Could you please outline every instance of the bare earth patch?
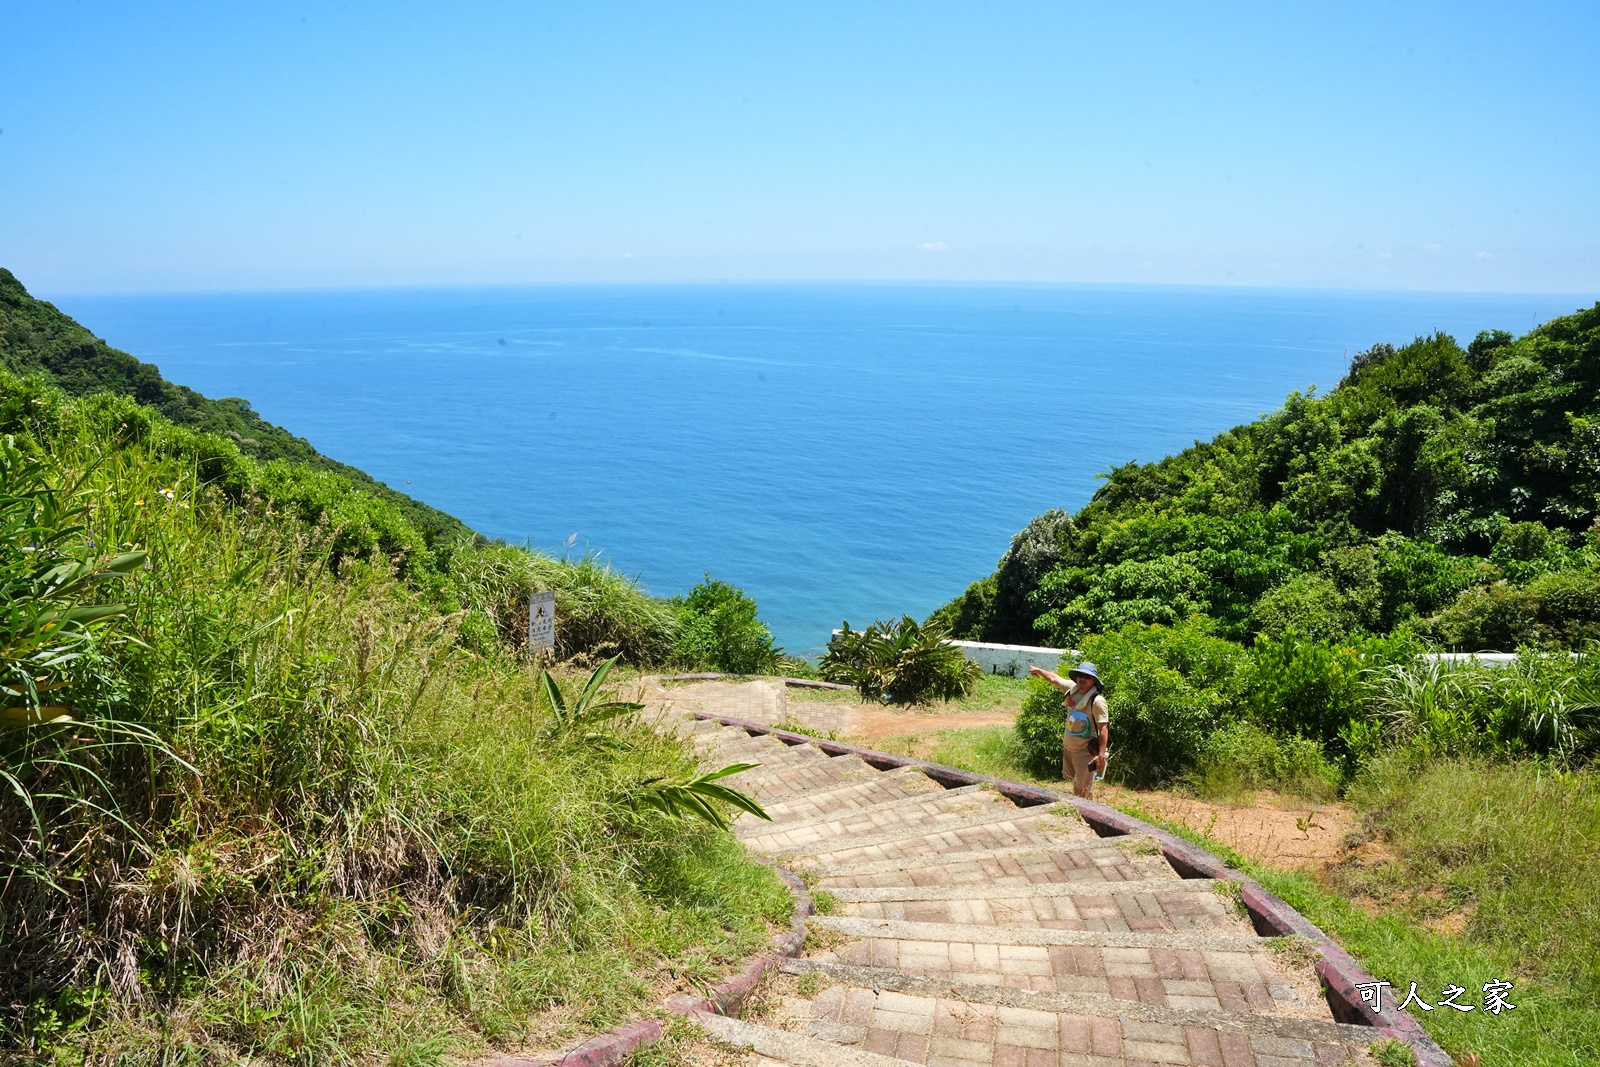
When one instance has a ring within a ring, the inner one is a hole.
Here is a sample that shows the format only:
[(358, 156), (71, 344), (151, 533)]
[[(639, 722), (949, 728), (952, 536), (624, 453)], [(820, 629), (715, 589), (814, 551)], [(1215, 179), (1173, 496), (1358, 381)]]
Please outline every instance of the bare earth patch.
[(1346, 849), (1346, 837), (1357, 824), (1357, 815), (1343, 803), (1312, 803), (1296, 797), (1283, 796), (1270, 791), (1258, 791), (1248, 804), (1230, 805), (1162, 791), (1137, 791), (1101, 784), (1096, 788), (1097, 798), (1114, 805), (1131, 802), (1162, 818), (1185, 825), (1231, 847), (1249, 860), (1284, 869), (1321, 869), (1340, 860)]
[(839, 735), (866, 742), (886, 738), (956, 729), (974, 728), (1012, 723), (1017, 715), (1014, 711), (999, 710), (985, 711), (963, 711), (915, 710), (859, 704), (845, 707), (844, 726)]

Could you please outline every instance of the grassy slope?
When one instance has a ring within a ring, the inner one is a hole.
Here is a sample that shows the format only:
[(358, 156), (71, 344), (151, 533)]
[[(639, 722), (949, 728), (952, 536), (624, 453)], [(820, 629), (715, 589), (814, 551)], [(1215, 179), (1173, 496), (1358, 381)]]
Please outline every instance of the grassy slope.
[[(67, 673), (77, 725), (0, 732), (0, 767), (15, 784), (0, 796), (0, 1041), (13, 1056), (98, 1064), (315, 1063), (337, 1058), (423, 1064), (498, 1044), (553, 1041), (624, 1019), (665, 989), (706, 980), (759, 946), (788, 907), (787, 891), (725, 834), (668, 821), (626, 802), (646, 778), (691, 773), (686, 749), (625, 718), (597, 735), (559, 730), (529, 668), (497, 651), (492, 629), (471, 653), (458, 638), (468, 614), (447, 602), (486, 603), (540, 568), (567, 566), (501, 546), (458, 547), (426, 581), (411, 581), (377, 538), (349, 540), (351, 528), (411, 539), (386, 501), (352, 492), (340, 476), (241, 456), (230, 439), (199, 433), (107, 393), (71, 399), (43, 381), (0, 375), (0, 426), (59, 489), (77, 483), (85, 557), (136, 545), (150, 551), (150, 565), (120, 582), (114, 595), (136, 607)], [(581, 635), (599, 645), (627, 637), (628, 590), (580, 580), (566, 588)], [(158, 744), (132, 743), (120, 723), (149, 731)], [(17, 492), (23, 477), (8, 467), (2, 489)]]

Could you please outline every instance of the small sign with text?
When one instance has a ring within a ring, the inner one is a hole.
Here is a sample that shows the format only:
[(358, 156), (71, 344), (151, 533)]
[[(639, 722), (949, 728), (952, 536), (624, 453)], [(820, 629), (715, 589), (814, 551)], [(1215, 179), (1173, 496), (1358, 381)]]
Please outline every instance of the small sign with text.
[(533, 651), (553, 649), (555, 644), (555, 596), (553, 592), (535, 592), (529, 598), (528, 650)]

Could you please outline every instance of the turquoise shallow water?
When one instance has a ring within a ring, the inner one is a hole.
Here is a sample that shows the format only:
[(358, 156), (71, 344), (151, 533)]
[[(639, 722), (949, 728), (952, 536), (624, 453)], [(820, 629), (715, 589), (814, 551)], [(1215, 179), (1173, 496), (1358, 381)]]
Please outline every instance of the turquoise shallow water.
[(750, 590), (781, 644), (812, 655), (839, 621), (928, 612), (992, 569), (1012, 534), (1049, 506), (1081, 507), (1108, 466), (1159, 457), (1275, 408), (1290, 389), (1335, 385), (1354, 351), (1442, 329), (1465, 341), (1486, 327), (1520, 331), (1594, 300), (1593, 296), (1328, 293), (1221, 289), (838, 285), (697, 285), (356, 291), (55, 298), (56, 303), (113, 344), (159, 365), (166, 376), (212, 396), (239, 396), (324, 451), (459, 517), (483, 533), (556, 551), (596, 551), (658, 593), (683, 592), (706, 572)]

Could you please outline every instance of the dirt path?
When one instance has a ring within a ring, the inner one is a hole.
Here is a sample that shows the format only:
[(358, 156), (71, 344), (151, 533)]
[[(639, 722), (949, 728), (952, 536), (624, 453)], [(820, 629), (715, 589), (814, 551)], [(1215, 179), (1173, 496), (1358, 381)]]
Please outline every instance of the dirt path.
[[(862, 742), (944, 730), (973, 728), (1013, 723), (1016, 713), (1002, 710), (959, 712), (922, 712), (868, 705), (858, 705), (845, 708), (845, 728), (840, 734)], [(791, 704), (791, 714), (796, 706)]]
[(1133, 804), (1158, 817), (1187, 826), (1225, 844), (1252, 861), (1284, 869), (1318, 869), (1343, 858), (1347, 836), (1356, 826), (1357, 816), (1350, 808), (1336, 802), (1312, 803), (1301, 798), (1282, 796), (1271, 791), (1259, 791), (1247, 802), (1236, 805), (1214, 802), (1163, 790), (1133, 790), (1101, 784), (1098, 799), (1115, 806)]

